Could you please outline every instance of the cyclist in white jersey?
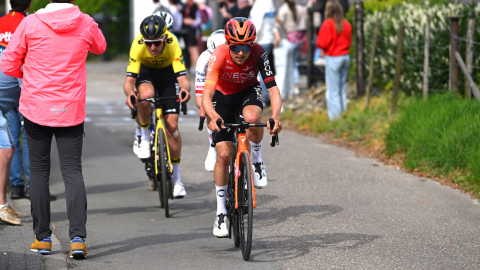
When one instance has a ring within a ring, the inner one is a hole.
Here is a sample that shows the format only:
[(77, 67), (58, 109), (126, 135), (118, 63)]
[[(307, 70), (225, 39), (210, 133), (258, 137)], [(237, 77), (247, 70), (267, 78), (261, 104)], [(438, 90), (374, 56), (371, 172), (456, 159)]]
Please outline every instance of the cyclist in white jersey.
[[(212, 33), (207, 40), (207, 49), (199, 57), (196, 64), (195, 81), (196, 104), (199, 109), (199, 113), (201, 117), (205, 117), (205, 114), (201, 106), (202, 102), (203, 93), (209, 60), (211, 55), (216, 47), (226, 42), (223, 28), (222, 30), (218, 30)], [(209, 142), (209, 148), (206, 160), (205, 161), (205, 170), (213, 172), (217, 157), (217, 151), (215, 147), (211, 147), (212, 139), (212, 131), (207, 127)]]

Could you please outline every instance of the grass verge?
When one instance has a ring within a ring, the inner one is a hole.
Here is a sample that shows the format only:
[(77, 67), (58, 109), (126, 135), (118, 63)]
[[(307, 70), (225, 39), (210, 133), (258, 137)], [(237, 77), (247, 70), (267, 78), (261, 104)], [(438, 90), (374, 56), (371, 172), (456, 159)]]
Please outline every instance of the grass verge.
[(292, 111), (285, 111), (282, 115), (282, 122), (294, 127), (297, 131), (320, 135), (329, 142), (346, 146), (355, 150), (362, 156), (375, 157), (386, 163), (421, 176), (429, 177), (469, 193), (480, 199), (480, 121), (480, 102), (465, 100), (450, 93), (431, 96), (426, 102), (421, 99), (401, 96), (397, 114), (390, 116), (390, 100), (388, 96), (372, 97), (369, 110), (364, 110), (365, 104), (364, 98), (350, 102), (347, 111), (340, 119), (329, 122), (326, 110), (319, 110), (308, 113), (296, 113)]

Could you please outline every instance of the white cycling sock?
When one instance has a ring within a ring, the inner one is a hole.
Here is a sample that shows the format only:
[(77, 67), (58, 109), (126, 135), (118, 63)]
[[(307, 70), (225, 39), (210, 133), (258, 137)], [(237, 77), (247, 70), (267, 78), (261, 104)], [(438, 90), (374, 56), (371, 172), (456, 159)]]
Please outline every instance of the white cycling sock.
[(136, 128), (136, 132), (135, 130), (136, 136), (141, 136), (141, 127), (135, 120)]
[(216, 189), (217, 207), (217, 215), (222, 214), (226, 215), (227, 214), (226, 203), (226, 198), (228, 187), (228, 185), (227, 185), (220, 187), (215, 185)]
[(213, 132), (207, 127), (208, 136), (209, 140), (209, 150), (216, 151), (216, 148), (211, 146), (212, 142), (212, 138), (213, 140), (212, 136)]
[(251, 149), (252, 149), (251, 154), (251, 160), (252, 164), (255, 163), (262, 162), (262, 158), (261, 156), (263, 140), (261, 142), (257, 144), (250, 141)]
[(0, 209), (6, 207), (8, 207), (8, 202), (4, 205), (0, 205)]
[(141, 128), (141, 140), (144, 141), (150, 141), (150, 132), (148, 128)]
[(176, 164), (172, 164), (172, 184), (179, 183), (181, 183), (180, 174), (180, 164), (174, 165)]

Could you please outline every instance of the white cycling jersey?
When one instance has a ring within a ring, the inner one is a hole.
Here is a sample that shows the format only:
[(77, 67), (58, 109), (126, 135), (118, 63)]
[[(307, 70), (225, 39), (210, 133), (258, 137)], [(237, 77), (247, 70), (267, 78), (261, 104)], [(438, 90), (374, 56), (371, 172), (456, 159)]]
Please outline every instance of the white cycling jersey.
[(207, 50), (205, 50), (199, 57), (197, 61), (196, 68), (195, 88), (196, 96), (203, 96), (203, 94), (207, 72), (208, 65), (210, 57), (212, 53)]

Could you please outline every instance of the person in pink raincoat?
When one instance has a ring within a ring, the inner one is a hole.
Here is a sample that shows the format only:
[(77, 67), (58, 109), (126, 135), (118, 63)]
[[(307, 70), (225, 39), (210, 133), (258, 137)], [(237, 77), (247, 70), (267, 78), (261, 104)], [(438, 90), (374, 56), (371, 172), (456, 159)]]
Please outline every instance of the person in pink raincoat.
[(33, 227), (36, 238), (30, 249), (42, 254), (51, 254), (50, 204), (49, 189), (50, 153), (52, 137), (55, 135), (65, 189), (71, 246), (70, 255), (75, 258), (84, 258), (87, 254), (85, 239), (86, 237), (87, 201), (81, 163), (84, 129), (86, 94), (86, 72), (85, 61), (89, 51), (96, 54), (102, 54), (106, 48), (106, 41), (101, 31), (91, 17), (81, 12), (78, 7), (72, 4), (73, 0), (53, 0), (46, 7), (25, 18), (17, 28), (1, 58), (0, 67), (4, 74), (18, 78), (23, 78), (20, 100), (20, 111), (23, 115), (29, 153), (31, 176), (30, 180)]

